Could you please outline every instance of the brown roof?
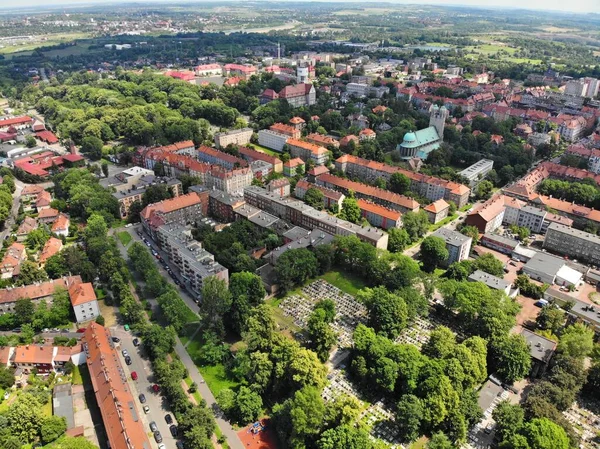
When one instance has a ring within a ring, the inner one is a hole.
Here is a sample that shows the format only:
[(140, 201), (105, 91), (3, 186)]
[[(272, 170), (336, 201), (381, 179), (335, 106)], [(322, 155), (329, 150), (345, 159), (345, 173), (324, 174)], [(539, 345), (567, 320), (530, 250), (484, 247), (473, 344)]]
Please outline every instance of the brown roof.
[(322, 147), (322, 146), (303, 141), (296, 139), (290, 138), (287, 142), (288, 145), (304, 149), (316, 155), (321, 155), (327, 152), (326, 148)]
[(19, 346), (15, 348), (14, 357), (14, 363), (18, 365), (21, 364), (46, 364), (51, 365), (53, 360), (53, 346), (35, 345)]
[(300, 117), (294, 116), (296, 117), (291, 118), (289, 122), (293, 124), (300, 124), (305, 123), (304, 119), (303, 119)]
[(65, 347), (60, 346), (56, 347), (57, 351), (55, 356), (54, 357), (54, 361), (57, 362), (67, 362), (71, 360), (72, 348), (68, 347)]
[(41, 218), (48, 218), (57, 217), (59, 213), (59, 211), (53, 208), (42, 209), (38, 214), (38, 219)]
[(309, 175), (317, 177), (323, 174), (329, 173), (329, 169), (326, 166), (322, 165), (316, 165), (310, 170), (308, 172)]
[(448, 208), (449, 208), (449, 204), (444, 200), (440, 199), (424, 207), (425, 210), (436, 214)]
[(27, 216), (21, 224), (18, 229), (16, 234), (19, 235), (25, 235), (32, 231), (33, 230), (37, 229), (38, 225), (37, 221), (32, 217)]
[(350, 142), (353, 141), (356, 143), (360, 142), (359, 141), (358, 137), (354, 135), (348, 135), (346, 136), (341, 138), (340, 140), (340, 144), (341, 146), (345, 146), (349, 145)]
[(335, 146), (339, 146), (339, 142), (335, 139), (331, 137), (326, 136), (316, 133), (311, 133), (306, 136), (307, 141), (311, 142), (312, 143), (324, 146), (332, 145)]
[(39, 193), (36, 199), (36, 207), (49, 206), (52, 200), (52, 198), (50, 192), (43, 190), (43, 191)]
[(129, 387), (125, 373), (122, 367), (108, 331), (102, 326), (96, 323), (91, 323), (87, 328), (84, 334), (83, 339), (86, 349), (87, 363), (93, 388), (102, 417), (108, 441), (112, 449), (147, 449), (151, 448), (138, 408)]
[(249, 148), (245, 147), (239, 147), (238, 150), (240, 155), (248, 157), (254, 160), (261, 160), (269, 163), (273, 165), (280, 164), (283, 162), (279, 158), (270, 155), (266, 153)]
[(297, 182), (296, 187), (302, 189), (307, 190), (311, 188), (315, 188), (323, 193), (324, 197), (333, 200), (337, 202), (342, 198), (343, 194), (340, 192), (315, 184), (309, 182), (303, 179), (302, 179)]
[(298, 136), (300, 135), (300, 131), (295, 128), (295, 127), (281, 123), (276, 123), (272, 125), (268, 128), (272, 131), (291, 136)]
[(479, 206), (468, 215), (470, 216), (479, 215), (484, 221), (489, 222), (499, 215), (504, 209), (505, 205), (503, 195), (496, 195), (491, 198), (484, 203)]
[(284, 87), (279, 93), (280, 98), (293, 98), (301, 96), (307, 95), (314, 86), (311, 84), (298, 84), (294, 85), (289, 85)]
[(197, 193), (192, 192), (187, 194), (183, 195), (146, 206), (141, 213), (142, 218), (149, 219), (151, 215), (157, 212), (163, 213), (167, 213), (201, 203), (201, 199)]
[(296, 167), (300, 165), (304, 165), (304, 161), (302, 159), (298, 158), (293, 158), (283, 164), (285, 168), (286, 167), (290, 167), (288, 168)]
[(207, 146), (201, 145), (197, 150), (199, 154), (205, 154), (211, 157), (233, 164), (238, 163), (241, 167), (245, 167), (249, 165), (245, 160), (224, 152), (215, 149)]
[(23, 188), (21, 195), (37, 195), (44, 190), (44, 188), (38, 185), (28, 185)]
[(57, 288), (63, 288), (67, 289), (72, 284), (82, 282), (81, 277), (77, 275), (44, 282), (43, 283), (35, 284), (19, 287), (0, 289), (0, 304), (5, 303), (15, 302), (19, 299), (24, 298), (29, 298), (34, 300), (48, 296), (51, 296)]
[(72, 285), (69, 289), (69, 294), (72, 306), (88, 303), (97, 299), (92, 283), (79, 283)]
[(61, 240), (52, 236), (45, 244), (39, 258), (40, 263), (44, 263), (51, 257), (59, 252), (62, 248), (63, 244)]
[(5, 366), (9, 363), (11, 354), (11, 347), (5, 346), (7, 347), (0, 347), (0, 365)]

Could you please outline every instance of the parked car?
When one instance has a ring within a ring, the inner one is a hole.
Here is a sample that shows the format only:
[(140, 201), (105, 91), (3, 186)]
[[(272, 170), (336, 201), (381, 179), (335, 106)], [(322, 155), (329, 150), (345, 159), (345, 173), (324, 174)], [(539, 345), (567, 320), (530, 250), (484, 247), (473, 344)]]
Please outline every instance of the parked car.
[(116, 343), (119, 343), (120, 342), (120, 338), (116, 337), (112, 337), (112, 341)]
[(159, 431), (155, 431), (154, 434), (154, 438), (157, 443), (161, 443), (163, 440), (160, 432)]
[(84, 333), (86, 330), (86, 328), (80, 328), (75, 332), (80, 333)]
[(170, 414), (166, 414), (168, 415), (165, 415), (165, 420), (167, 424), (172, 424), (173, 422), (173, 420)]
[(136, 371), (132, 371), (134, 372), (131, 372), (131, 377), (135, 382), (138, 378), (138, 376)]
[(177, 437), (178, 433), (178, 430), (176, 425), (171, 425), (169, 428), (171, 434), (174, 438)]
[(160, 390), (160, 386), (156, 384), (152, 385), (152, 388), (155, 393), (158, 393)]
[(128, 357), (129, 355), (127, 350), (125, 349), (123, 349), (122, 352), (123, 357)]
[(146, 402), (146, 398), (144, 394), (139, 394), (139, 399), (140, 403), (144, 404)]
[(138, 346), (140, 345), (140, 342), (138, 338), (134, 338), (133, 341), (133, 345), (137, 347)]
[(132, 360), (130, 356), (126, 356), (128, 357), (125, 357), (125, 362), (127, 365), (131, 365), (132, 364)]
[(143, 408), (143, 410), (145, 414), (149, 413), (150, 409), (148, 405), (145, 405)]
[(184, 449), (184, 446), (182, 442), (181, 441), (177, 441), (176, 444), (176, 448), (179, 449)]
[(150, 430), (153, 432), (157, 431), (158, 429), (158, 428), (155, 422), (153, 421), (149, 423)]
[(166, 446), (163, 444), (159, 444), (158, 447), (158, 449), (166, 449)]

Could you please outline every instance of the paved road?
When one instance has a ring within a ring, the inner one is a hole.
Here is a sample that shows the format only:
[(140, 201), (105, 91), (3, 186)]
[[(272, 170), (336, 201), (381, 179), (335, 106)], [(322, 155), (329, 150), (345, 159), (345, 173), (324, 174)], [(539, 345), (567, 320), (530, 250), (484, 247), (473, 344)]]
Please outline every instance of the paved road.
[[(214, 397), (179, 338), (177, 338), (177, 343), (175, 349), (176, 352), (187, 369), (191, 378), (198, 386), (198, 391), (207, 404), (214, 412), (217, 424), (222, 433), (226, 438), (231, 449), (245, 449), (236, 432), (228, 421), (224, 419)], [(198, 307), (194, 300), (183, 289), (179, 288), (180, 295), (192, 310), (198, 312)], [(128, 228), (120, 228), (115, 231), (127, 230), (135, 241), (141, 242), (141, 238), (136, 233), (137, 228), (141, 229), (141, 225)], [(157, 259), (155, 259), (158, 268), (164, 278), (169, 280), (170, 278)], [(118, 246), (123, 257), (127, 260), (127, 249), (119, 242)], [(157, 307), (156, 300), (150, 300), (152, 307)], [(151, 240), (147, 236), (147, 240), (157, 249)], [(166, 437), (160, 429), (164, 439)], [(127, 349), (132, 355), (133, 353)]]
[[(168, 449), (174, 449), (176, 440), (170, 433), (169, 427), (164, 418), (166, 414), (171, 414), (175, 423), (174, 415), (170, 412), (168, 401), (159, 393), (155, 393), (151, 388), (155, 381), (153, 372), (150, 363), (145, 355), (141, 345), (136, 348), (133, 344), (133, 335), (129, 332), (125, 331), (122, 326), (115, 326), (110, 328), (111, 334), (121, 339), (118, 345), (120, 361), (127, 374), (128, 380), (139, 414), (142, 418), (143, 427), (149, 434), (150, 430), (149, 423), (152, 421), (156, 422), (164, 443)], [(132, 364), (127, 366), (121, 353), (123, 349), (127, 350), (132, 360)], [(146, 403), (142, 405), (139, 399), (139, 393), (146, 395)], [(137, 372), (138, 378), (136, 382), (131, 379), (131, 372)], [(150, 409), (149, 414), (144, 414), (143, 409), (143, 405), (148, 405)], [(154, 448), (158, 446), (152, 435), (149, 438)]]

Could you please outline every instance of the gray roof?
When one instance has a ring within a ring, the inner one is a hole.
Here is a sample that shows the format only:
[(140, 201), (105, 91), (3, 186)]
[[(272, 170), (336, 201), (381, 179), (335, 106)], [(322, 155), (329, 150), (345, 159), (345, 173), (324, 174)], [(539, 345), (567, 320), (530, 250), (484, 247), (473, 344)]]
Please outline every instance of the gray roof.
[(230, 205), (238, 204), (241, 200), (241, 202), (245, 202), (244, 198), (240, 196), (235, 196), (219, 190), (212, 190), (208, 193), (210, 197), (216, 199), (218, 202), (232, 206)]
[(595, 244), (600, 244), (600, 237), (596, 235), (567, 226), (558, 223), (552, 222), (548, 228), (548, 232), (549, 230), (555, 231), (589, 241)]
[(53, 414), (57, 416), (61, 416), (66, 419), (67, 429), (75, 428), (74, 417), (74, 409), (71, 384), (61, 384), (55, 386), (53, 390)]
[(539, 252), (528, 261), (523, 269), (532, 271), (545, 273), (550, 275), (555, 276), (556, 274), (565, 263), (564, 260), (543, 252)]
[(459, 232), (443, 228), (439, 228), (436, 232), (433, 233), (433, 236), (441, 238), (445, 241), (447, 245), (456, 246), (461, 246), (468, 241), (472, 240), (472, 238), (465, 235)]
[(269, 228), (273, 226), (279, 219), (279, 218), (266, 212), (262, 211), (261, 212), (248, 218), (248, 220), (254, 224), (263, 228)]
[(306, 236), (275, 249), (270, 253), (267, 256), (273, 265), (281, 255), (291, 249), (296, 249), (314, 247), (333, 242), (334, 238), (331, 234), (317, 230), (312, 231)]
[(486, 233), (485, 235), (484, 233), (484, 238), (511, 247), (514, 249), (519, 245), (519, 241), (515, 239), (510, 238), (499, 235), (498, 234)]
[(526, 213), (539, 216), (542, 218), (547, 214), (547, 211), (528, 205), (521, 207), (521, 211), (525, 212)]
[(534, 333), (526, 329), (522, 329), (521, 334), (527, 342), (530, 348), (530, 353), (532, 358), (544, 363), (548, 363), (552, 357), (556, 348), (557, 343)]
[(469, 276), (468, 280), (472, 282), (481, 282), (487, 285), (490, 289), (500, 290), (504, 291), (511, 286), (511, 283), (500, 278), (487, 273), (481, 270), (477, 270)]
[(470, 180), (475, 179), (481, 172), (489, 167), (490, 171), (493, 166), (493, 161), (488, 159), (481, 159), (474, 164), (466, 168), (458, 173), (460, 175), (465, 177)]
[(308, 230), (298, 226), (294, 226), (293, 228), (283, 233), (283, 237), (290, 240), (290, 241), (294, 241), (307, 236), (311, 233)]

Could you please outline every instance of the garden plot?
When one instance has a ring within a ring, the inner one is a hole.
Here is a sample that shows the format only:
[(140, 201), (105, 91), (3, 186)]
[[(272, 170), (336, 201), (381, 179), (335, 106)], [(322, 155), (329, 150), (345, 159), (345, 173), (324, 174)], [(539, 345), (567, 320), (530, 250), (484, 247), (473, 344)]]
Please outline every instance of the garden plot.
[(338, 347), (351, 347), (353, 342), (352, 337), (354, 330), (358, 324), (366, 323), (367, 313), (366, 308), (353, 297), (321, 279), (314, 282), (304, 287), (301, 292), (303, 294), (291, 295), (283, 300), (279, 306), (282, 310), (284, 314), (293, 318), (296, 325), (305, 329), (308, 318), (312, 312), (316, 303), (322, 300), (329, 299), (335, 303), (336, 311), (336, 316), (332, 325), (338, 336)]

